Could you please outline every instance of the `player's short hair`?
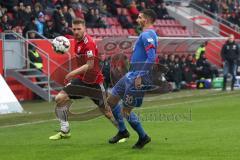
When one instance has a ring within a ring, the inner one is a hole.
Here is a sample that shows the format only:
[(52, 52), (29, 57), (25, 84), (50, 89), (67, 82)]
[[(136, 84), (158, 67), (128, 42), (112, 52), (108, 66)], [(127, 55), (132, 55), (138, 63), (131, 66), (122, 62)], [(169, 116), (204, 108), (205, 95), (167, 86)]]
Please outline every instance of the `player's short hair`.
[(72, 23), (75, 25), (81, 24), (85, 26), (85, 20), (80, 18), (75, 18), (77, 19), (74, 19)]
[(154, 23), (157, 17), (157, 16), (154, 10), (150, 9), (145, 9), (139, 13), (142, 13), (145, 17), (150, 19), (152, 23)]

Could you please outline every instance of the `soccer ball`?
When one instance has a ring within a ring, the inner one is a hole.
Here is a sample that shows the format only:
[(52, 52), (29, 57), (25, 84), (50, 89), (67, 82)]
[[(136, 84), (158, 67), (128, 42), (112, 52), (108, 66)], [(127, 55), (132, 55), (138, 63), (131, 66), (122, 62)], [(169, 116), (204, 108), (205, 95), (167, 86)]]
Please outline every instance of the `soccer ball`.
[(63, 54), (69, 51), (70, 47), (70, 42), (66, 37), (62, 36), (57, 36), (59, 37), (54, 38), (52, 42), (52, 45), (55, 52), (58, 53)]

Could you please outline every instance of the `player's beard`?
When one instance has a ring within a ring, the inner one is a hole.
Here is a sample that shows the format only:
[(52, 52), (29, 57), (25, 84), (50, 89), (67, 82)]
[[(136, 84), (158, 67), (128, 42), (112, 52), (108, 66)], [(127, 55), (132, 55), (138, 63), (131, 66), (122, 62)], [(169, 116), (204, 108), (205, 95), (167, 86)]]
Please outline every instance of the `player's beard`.
[(78, 39), (76, 40), (81, 41), (83, 39), (84, 33), (82, 34), (76, 34), (74, 35), (75, 39)]

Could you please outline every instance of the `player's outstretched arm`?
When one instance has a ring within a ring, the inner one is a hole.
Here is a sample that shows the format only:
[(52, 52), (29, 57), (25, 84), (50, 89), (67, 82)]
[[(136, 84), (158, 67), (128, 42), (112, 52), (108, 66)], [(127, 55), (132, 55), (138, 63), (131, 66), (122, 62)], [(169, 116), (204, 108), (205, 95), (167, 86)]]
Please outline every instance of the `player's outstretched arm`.
[(88, 60), (86, 64), (81, 66), (81, 67), (78, 68), (72, 71), (66, 75), (65, 79), (69, 81), (70, 80), (76, 76), (77, 75), (86, 73), (87, 71), (93, 68), (94, 64), (94, 60), (92, 59), (90, 60)]

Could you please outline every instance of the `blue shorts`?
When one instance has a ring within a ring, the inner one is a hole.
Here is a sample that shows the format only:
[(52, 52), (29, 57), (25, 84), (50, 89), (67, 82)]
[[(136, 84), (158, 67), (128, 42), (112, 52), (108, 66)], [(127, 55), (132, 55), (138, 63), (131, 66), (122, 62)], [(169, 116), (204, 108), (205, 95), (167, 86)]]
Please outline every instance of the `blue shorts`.
[(123, 106), (128, 107), (140, 107), (143, 101), (143, 98), (145, 93), (148, 89), (148, 86), (150, 86), (151, 82), (147, 75), (143, 77), (142, 76), (142, 81), (143, 87), (140, 89), (136, 89), (134, 84), (135, 78), (128, 78), (126, 74), (125, 76), (124, 76), (120, 79), (112, 89), (112, 93), (110, 93), (114, 96), (119, 96), (123, 101)]

